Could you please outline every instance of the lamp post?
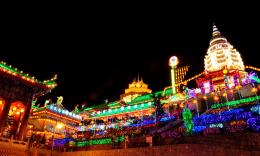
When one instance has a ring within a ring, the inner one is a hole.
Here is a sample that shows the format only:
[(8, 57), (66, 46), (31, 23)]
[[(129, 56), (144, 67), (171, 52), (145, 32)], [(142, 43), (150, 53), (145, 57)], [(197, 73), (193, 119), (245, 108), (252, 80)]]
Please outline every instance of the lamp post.
[(171, 68), (171, 73), (172, 87), (172, 93), (173, 95), (176, 94), (176, 85), (175, 87), (176, 84), (176, 80), (175, 82), (176, 78), (176, 75), (175, 74), (177, 66), (177, 65), (179, 62), (177, 57), (176, 56), (172, 56), (169, 60), (169, 65)]
[(64, 126), (60, 123), (57, 123), (57, 120), (56, 123), (56, 124), (53, 128), (52, 141), (51, 155), (52, 156), (52, 152), (54, 148), (54, 138), (56, 126), (58, 128), (56, 129), (60, 129)]

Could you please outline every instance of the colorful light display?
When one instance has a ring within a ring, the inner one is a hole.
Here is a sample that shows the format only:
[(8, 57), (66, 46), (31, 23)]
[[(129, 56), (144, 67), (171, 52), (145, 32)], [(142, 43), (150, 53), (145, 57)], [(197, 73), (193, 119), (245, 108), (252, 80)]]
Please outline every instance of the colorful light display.
[(184, 107), (184, 109), (182, 113), (183, 118), (186, 129), (186, 131), (189, 135), (192, 131), (193, 127), (192, 114), (190, 110), (186, 107)]
[(119, 108), (110, 109), (96, 112), (93, 112), (93, 114), (91, 114), (90, 118), (92, 118), (108, 116), (124, 113), (127, 113), (137, 111), (143, 110), (153, 107), (153, 102), (146, 102), (148, 103), (137, 104), (135, 105), (123, 106)]
[(256, 117), (254, 117), (247, 120), (247, 123), (248, 127), (253, 129), (254, 131), (259, 132), (260, 132), (260, 116)]
[(212, 109), (221, 108), (221, 107), (230, 106), (234, 106), (247, 103), (253, 102), (257, 102), (260, 98), (259, 96), (254, 96), (256, 97), (251, 97), (238, 100), (225, 102), (226, 103), (215, 104), (211, 106)]
[(20, 71), (10, 65), (6, 65), (6, 63), (2, 61), (1, 63), (0, 61), (0, 71), (2, 71), (3, 72), (11, 75), (24, 80), (30, 83), (35, 84), (39, 84), (51, 89), (57, 86), (57, 83), (54, 81), (57, 79), (57, 75), (55, 75), (52, 79), (43, 81), (40, 81), (38, 80), (34, 77), (29, 76), (29, 74), (26, 74), (22, 72), (24, 71)]
[[(110, 138), (105, 138), (103, 139), (99, 139), (91, 140), (87, 141), (77, 142), (77, 146), (80, 147), (84, 146), (97, 145), (108, 144), (112, 144), (112, 139)], [(119, 136), (121, 137), (116, 137), (115, 142), (124, 142), (125, 138), (124, 136)]]
[(228, 70), (236, 69), (244, 71), (245, 69), (242, 59), (238, 51), (235, 49), (233, 47), (227, 40), (227, 39), (222, 36), (221, 35), (218, 29), (214, 24), (213, 26), (213, 32), (211, 42), (210, 40), (210, 45), (208, 49), (207, 54), (204, 61), (205, 63), (205, 70), (209, 72), (212, 72), (224, 69), (225, 67)]
[(81, 116), (76, 114), (72, 112), (70, 112), (67, 110), (57, 107), (53, 105), (46, 106), (49, 108), (49, 109), (55, 112), (63, 115), (66, 116), (81, 120), (82, 120), (82, 117)]
[(171, 73), (172, 87), (172, 93), (175, 94), (176, 94), (176, 69), (177, 65), (179, 62), (177, 57), (176, 56), (172, 56), (169, 60), (169, 65), (171, 68)]

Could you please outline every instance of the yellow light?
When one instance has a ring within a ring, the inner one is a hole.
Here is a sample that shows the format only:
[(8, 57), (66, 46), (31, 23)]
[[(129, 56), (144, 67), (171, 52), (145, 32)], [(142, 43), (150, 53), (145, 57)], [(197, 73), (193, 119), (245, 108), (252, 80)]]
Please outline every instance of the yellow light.
[(23, 107), (20, 112), (23, 113), (24, 111)]
[(2, 99), (1, 101), (0, 99), (0, 105), (4, 104), (3, 103)]
[(234, 93), (233, 92), (232, 88), (231, 90), (229, 90), (230, 93)]
[(64, 126), (60, 123), (58, 125), (57, 123), (57, 128), (60, 129)]
[(207, 96), (203, 96), (203, 99), (206, 100), (207, 100)]
[(227, 96), (227, 93), (224, 93), (221, 95), (226, 96)]
[(197, 100), (193, 100), (192, 103), (196, 104), (197, 102)]
[(223, 71), (223, 75), (224, 73), (225, 75), (228, 73), (227, 69), (224, 69)]
[(214, 100), (217, 101), (219, 100), (219, 97), (218, 96), (214, 96)]
[(15, 105), (13, 108), (13, 110), (14, 112), (17, 108)]
[(239, 85), (234, 88), (238, 90), (242, 87), (240, 85)]
[(21, 113), (18, 111), (15, 113), (18, 115)]
[(255, 93), (259, 90), (258, 89), (254, 87), (254, 89), (253, 87), (251, 91), (254, 93)]
[(172, 56), (169, 60), (169, 66), (174, 67), (175, 65), (176, 67), (179, 62), (177, 57), (176, 56)]

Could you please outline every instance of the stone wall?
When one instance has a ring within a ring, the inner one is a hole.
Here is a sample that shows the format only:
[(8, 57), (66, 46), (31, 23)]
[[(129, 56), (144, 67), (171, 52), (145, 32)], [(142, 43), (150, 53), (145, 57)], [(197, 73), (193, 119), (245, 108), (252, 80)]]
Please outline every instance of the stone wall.
[[(229, 148), (227, 148), (219, 146), (203, 145), (197, 144), (180, 144), (178, 145), (156, 146), (151, 147), (133, 148), (125, 149), (103, 150), (80, 151), (68, 152), (59, 152), (53, 151), (52, 155), (54, 156), (90, 156), (162, 156), (177, 155), (200, 156), (207, 156), (212, 155), (216, 156), (231, 155), (256, 156), (260, 156), (260, 151), (247, 151)], [(51, 155), (51, 151), (50, 150), (38, 149), (29, 150), (25, 149), (15, 149), (11, 147), (6, 146), (2, 146), (2, 148), (0, 148), (0, 155), (11, 156), (49, 156)]]
[(179, 144), (179, 145), (157, 146), (151, 147), (135, 148), (123, 149), (105, 150), (89, 151), (85, 151), (65, 152), (61, 154), (64, 156), (95, 156), (163, 156), (176, 155), (200, 156), (204, 156), (215, 155), (213, 156), (233, 155), (254, 156), (260, 155), (260, 151), (245, 151), (241, 150), (224, 148), (219, 146), (202, 145), (198, 144)]

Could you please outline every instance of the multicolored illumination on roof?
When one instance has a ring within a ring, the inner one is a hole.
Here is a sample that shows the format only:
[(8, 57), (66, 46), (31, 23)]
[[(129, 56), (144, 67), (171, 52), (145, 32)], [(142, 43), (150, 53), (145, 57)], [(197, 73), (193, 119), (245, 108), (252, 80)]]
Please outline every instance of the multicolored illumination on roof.
[(214, 109), (223, 107), (228, 106), (234, 106), (246, 103), (255, 102), (259, 100), (260, 100), (260, 97), (258, 96), (253, 96), (255, 97), (251, 97), (238, 100), (226, 102), (224, 103), (215, 104), (210, 107)]
[(80, 120), (82, 120), (82, 117), (81, 116), (76, 114), (72, 112), (70, 112), (67, 110), (57, 107), (53, 105), (49, 105), (51, 106), (46, 107), (55, 112), (69, 117), (72, 118)]
[(57, 83), (54, 81), (57, 79), (57, 75), (55, 75), (52, 79), (48, 80), (42, 81), (37, 80), (35, 77), (31, 76), (28, 75), (30, 74), (26, 74), (22, 71), (19, 71), (18, 69), (11, 66), (12, 65), (7, 65), (4, 61), (0, 62), (0, 71), (4, 72), (5, 73), (18, 78), (30, 83), (35, 84), (39, 84), (44, 86), (50, 89), (52, 89), (57, 86)]
[(81, 122), (82, 118), (81, 116), (76, 114), (72, 112), (69, 112), (68, 110), (61, 108), (58, 107), (53, 104), (51, 105), (46, 106), (48, 107), (41, 107), (33, 106), (34, 112), (34, 114), (46, 110), (46, 109), (54, 113), (56, 113), (62, 115), (62, 116), (78, 120), (80, 120)]
[(146, 102), (148, 103), (136, 104), (137, 105), (122, 106), (118, 108), (108, 109), (100, 111), (94, 112), (91, 114), (90, 118), (102, 117), (115, 115), (125, 113), (129, 113), (131, 112), (143, 110), (153, 107), (153, 103), (155, 102)]

